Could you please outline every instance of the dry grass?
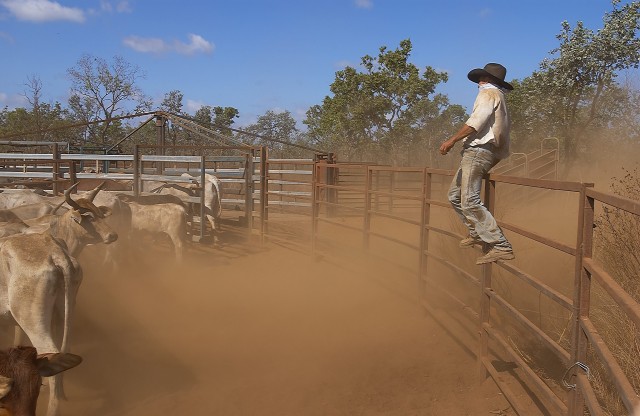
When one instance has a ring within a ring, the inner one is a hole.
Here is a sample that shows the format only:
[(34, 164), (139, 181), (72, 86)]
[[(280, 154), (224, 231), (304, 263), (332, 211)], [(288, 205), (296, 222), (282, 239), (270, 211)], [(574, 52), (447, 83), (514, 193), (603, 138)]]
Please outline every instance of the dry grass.
[[(637, 280), (640, 275), (640, 218), (624, 211), (610, 207), (604, 207), (602, 212), (597, 218), (595, 255), (620, 286), (637, 301), (640, 301), (640, 285)], [(640, 391), (640, 331), (627, 315), (608, 295), (599, 285), (592, 285), (592, 307), (591, 314), (593, 321), (629, 380), (636, 391)], [(601, 366), (593, 359), (592, 372), (593, 378), (592, 382), (605, 408), (615, 414), (622, 414), (626, 412), (612, 384)], [(640, 176), (637, 168), (631, 171), (626, 170), (623, 177), (614, 179), (612, 190), (616, 195), (636, 200), (640, 199)]]

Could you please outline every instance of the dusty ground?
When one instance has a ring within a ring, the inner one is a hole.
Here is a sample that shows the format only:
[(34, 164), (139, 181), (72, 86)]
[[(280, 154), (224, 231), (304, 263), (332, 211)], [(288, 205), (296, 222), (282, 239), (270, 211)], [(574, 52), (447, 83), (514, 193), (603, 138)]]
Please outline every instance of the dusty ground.
[[(85, 361), (65, 375), (65, 385), (69, 400), (63, 403), (63, 415), (147, 415), (170, 414), (197, 415), (508, 415), (514, 414), (492, 380), (477, 379), (474, 355), (461, 339), (473, 337), (474, 329), (441, 319), (447, 314), (426, 315), (417, 303), (414, 276), (369, 259), (367, 268), (355, 261), (348, 265), (314, 260), (308, 256), (274, 245), (262, 248), (255, 244), (246, 246), (238, 238), (219, 248), (194, 248), (187, 254), (188, 265), (173, 265), (169, 251), (162, 245), (149, 256), (136, 255), (137, 264), (115, 274), (89, 263), (95, 260), (90, 249), (83, 257), (86, 272), (79, 296), (71, 346)], [(47, 390), (44, 386), (38, 414), (45, 414)]]

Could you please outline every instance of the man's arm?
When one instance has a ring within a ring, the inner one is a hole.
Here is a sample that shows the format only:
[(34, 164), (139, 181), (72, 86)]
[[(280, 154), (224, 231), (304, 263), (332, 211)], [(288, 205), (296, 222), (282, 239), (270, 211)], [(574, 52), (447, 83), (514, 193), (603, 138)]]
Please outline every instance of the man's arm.
[(457, 133), (447, 140), (443, 142), (439, 149), (441, 154), (445, 155), (454, 147), (455, 143), (463, 139), (476, 132), (474, 128), (464, 124)]

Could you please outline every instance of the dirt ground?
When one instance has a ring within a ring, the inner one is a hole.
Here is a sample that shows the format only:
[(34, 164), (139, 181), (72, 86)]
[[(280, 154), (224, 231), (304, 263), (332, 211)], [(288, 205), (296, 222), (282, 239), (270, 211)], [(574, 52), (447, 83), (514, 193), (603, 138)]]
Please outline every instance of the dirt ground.
[[(478, 378), (473, 351), (460, 340), (473, 335), (475, 328), (457, 329), (460, 325), (441, 319), (447, 314), (427, 315), (417, 301), (415, 276), (373, 260), (337, 264), (329, 258), (313, 260), (309, 255), (271, 244), (265, 247), (234, 237), (220, 247), (193, 245), (183, 266), (175, 264), (165, 243), (153, 243), (157, 248), (131, 248), (136, 262), (115, 273), (97, 264), (97, 250), (89, 247), (81, 258), (86, 272), (79, 296), (71, 340), (72, 350), (84, 358), (82, 365), (64, 374), (68, 401), (62, 403), (63, 415), (147, 415), (170, 414), (195, 415), (390, 415), (510, 415), (514, 413), (492, 380)], [(48, 390), (45, 384), (40, 400), (39, 415), (45, 414)]]

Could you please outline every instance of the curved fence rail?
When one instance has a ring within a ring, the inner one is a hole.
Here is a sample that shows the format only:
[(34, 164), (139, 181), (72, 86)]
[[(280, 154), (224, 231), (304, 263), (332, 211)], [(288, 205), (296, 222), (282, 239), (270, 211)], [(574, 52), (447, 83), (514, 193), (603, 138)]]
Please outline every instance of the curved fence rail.
[[(637, 392), (593, 322), (590, 312), (590, 284), (598, 282), (638, 328), (640, 328), (640, 306), (592, 256), (595, 204), (604, 204), (640, 216), (640, 202), (593, 190), (593, 184), (492, 174), (485, 178), (484, 203), (492, 213), (502, 200), (496, 191), (496, 185), (510, 189), (514, 187), (560, 192), (577, 198), (577, 209), (570, 214), (577, 224), (574, 244), (544, 235), (539, 230), (503, 221), (497, 221), (507, 232), (572, 257), (574, 265), (572, 290), (569, 294), (551, 286), (538, 276), (513, 262), (500, 261), (483, 265), (471, 271), (437, 250), (440, 239), (445, 238), (457, 243), (463, 236), (450, 227), (432, 223), (432, 209), (450, 209), (450, 205), (442, 195), (453, 175), (452, 171), (424, 168), (395, 168), (371, 165), (339, 164), (331, 166), (321, 162), (316, 164), (313, 184), (312, 245), (314, 250), (323, 239), (322, 223), (361, 234), (363, 248), (368, 251), (374, 239), (401, 246), (415, 253), (415, 265), (420, 293), (436, 290), (464, 307), (476, 321), (480, 331), (476, 352), (480, 374), (493, 378), (519, 415), (530, 414), (527, 404), (531, 400), (514, 393), (511, 384), (494, 364), (496, 351), (501, 351), (500, 355), (517, 366), (519, 377), (534, 396), (542, 414), (583, 415), (586, 409), (591, 415), (610, 414), (598, 398), (589, 376), (591, 367), (603, 367), (627, 412), (631, 413), (640, 403)], [(570, 342), (558, 342), (493, 286), (492, 279), (499, 270), (531, 288), (570, 316), (571, 333)], [(526, 346), (516, 344), (492, 317), (498, 311), (522, 327), (534, 341), (551, 352), (563, 370), (561, 377), (551, 380), (532, 367), (522, 352)], [(434, 281), (431, 269), (433, 261), (465, 279), (476, 289), (479, 300), (475, 308), (461, 297)], [(413, 231), (401, 236), (374, 230), (371, 224), (375, 218), (383, 218)], [(410, 184), (419, 182), (420, 186), (410, 189), (389, 185), (389, 178), (404, 175)], [(348, 186), (326, 183), (325, 178), (330, 177), (340, 179), (345, 172), (351, 180)], [(348, 212), (352, 220), (348, 222), (334, 217), (336, 212)], [(425, 308), (429, 306), (426, 296), (422, 296)], [(363, 179), (354, 184), (354, 175)], [(328, 170), (334, 170), (332, 175), (323, 174)], [(354, 200), (364, 201), (359, 206)]]
[[(577, 416), (587, 411), (591, 415), (610, 414), (593, 385), (592, 370), (600, 367), (627, 412), (631, 413), (640, 403), (637, 391), (594, 320), (592, 285), (598, 284), (635, 327), (640, 329), (640, 304), (618, 282), (594, 254), (594, 227), (597, 210), (617, 209), (637, 218), (640, 214), (640, 202), (594, 190), (592, 184), (560, 181), (555, 178), (532, 178), (508, 175), (498, 170), (485, 178), (483, 192), (485, 205), (493, 214), (513, 198), (515, 188), (526, 203), (527, 190), (558, 193), (571, 198), (572, 206), (562, 208), (574, 225), (575, 233), (569, 242), (547, 234), (537, 227), (498, 218), (498, 223), (509, 235), (567, 257), (572, 261), (571, 282), (565, 287), (555, 287), (524, 263), (500, 261), (470, 268), (445, 249), (447, 244), (456, 246), (463, 235), (458, 227), (441, 219), (453, 212), (445, 195), (454, 171), (417, 167), (397, 168), (372, 164), (337, 163), (328, 159), (310, 160), (268, 159), (265, 149), (240, 149), (241, 155), (192, 156), (158, 155), (153, 146), (137, 148), (135, 155), (83, 155), (51, 154), (27, 161), (26, 156), (2, 155), (1, 175), (17, 178), (49, 178), (53, 185), (87, 173), (75, 167), (87, 162), (98, 169), (105, 162), (115, 165), (102, 174), (126, 175), (138, 185), (163, 175), (175, 180), (183, 170), (202, 174), (209, 172), (223, 176), (229, 184), (238, 184), (237, 198), (227, 195), (237, 207), (242, 207), (249, 229), (256, 229), (254, 219), (259, 218), (259, 233), (263, 239), (290, 243), (302, 235), (312, 251), (322, 251), (326, 245), (353, 243), (371, 252), (379, 243), (401, 247), (407, 254), (402, 266), (414, 270), (422, 304), (429, 311), (429, 294), (434, 293), (447, 297), (463, 308), (479, 330), (475, 351), (480, 375), (492, 377), (518, 414), (531, 414), (528, 407), (531, 400), (514, 393), (514, 385), (496, 365), (496, 359), (507, 360), (517, 366), (517, 376), (534, 397), (541, 414)], [(566, 316), (571, 336), (560, 339), (553, 336), (525, 310), (502, 292), (496, 284), (498, 277), (525, 286), (552, 304)], [(500, 321), (504, 315), (553, 356), (561, 371), (555, 376), (541, 374), (524, 353), (524, 340), (514, 339)], [(467, 284), (465, 291), (452, 290), (436, 278), (442, 270), (448, 270)], [(331, 226), (348, 231), (355, 239), (339, 241), (327, 230)], [(521, 157), (530, 167), (536, 155)], [(555, 152), (540, 148), (540, 158)], [(380, 223), (393, 224), (386, 229), (378, 227)]]

